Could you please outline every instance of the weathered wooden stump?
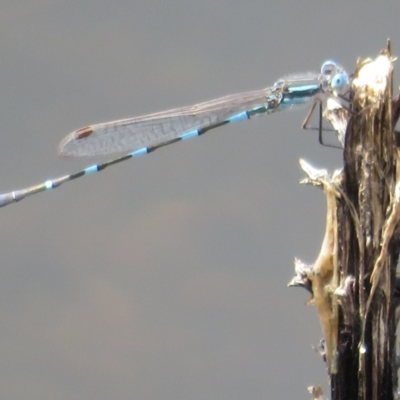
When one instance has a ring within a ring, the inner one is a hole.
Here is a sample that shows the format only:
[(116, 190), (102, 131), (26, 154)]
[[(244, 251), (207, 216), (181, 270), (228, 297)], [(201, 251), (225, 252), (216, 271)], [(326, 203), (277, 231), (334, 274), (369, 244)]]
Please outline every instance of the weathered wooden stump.
[(313, 265), (307, 265), (296, 259), (295, 266), (296, 276), (289, 285), (304, 285), (312, 294), (311, 302), (316, 306), (324, 338), (323, 355), (331, 383), (331, 398), (336, 400), (353, 399), (394, 399), (397, 395), (396, 328), (398, 320), (395, 316), (400, 294), (400, 279), (396, 279), (396, 270), (400, 249), (399, 221), (400, 217), (400, 154), (396, 144), (394, 128), (400, 108), (398, 99), (392, 100), (392, 60), (389, 46), (374, 60), (359, 61), (352, 77), (348, 103), (344, 102), (336, 108), (328, 109), (325, 115), (339, 131), (345, 125), (343, 169), (330, 174), (325, 171), (315, 169), (305, 162), (300, 163), (308, 177), (302, 182), (322, 187), (327, 199), (326, 230), (320, 253)]

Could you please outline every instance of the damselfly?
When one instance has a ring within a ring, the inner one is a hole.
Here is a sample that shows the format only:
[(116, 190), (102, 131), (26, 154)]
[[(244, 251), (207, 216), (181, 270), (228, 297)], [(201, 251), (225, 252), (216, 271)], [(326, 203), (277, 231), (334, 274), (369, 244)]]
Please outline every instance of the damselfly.
[(330, 97), (338, 99), (347, 89), (349, 79), (347, 73), (333, 61), (327, 61), (322, 64), (320, 73), (299, 75), (278, 80), (273, 86), (264, 89), (231, 95), (191, 106), (183, 107), (143, 116), (92, 125), (76, 130), (64, 138), (59, 146), (58, 151), (61, 156), (85, 157), (125, 153), (123, 155), (106, 162), (90, 166), (76, 173), (49, 180), (34, 186), (0, 195), (0, 207), (16, 202), (30, 195), (43, 191), (56, 188), (64, 183), (92, 173), (101, 171), (107, 167), (137, 156), (150, 153), (157, 149), (179, 141), (202, 135), (211, 130), (231, 123), (249, 119), (253, 117), (289, 109), (306, 103), (313, 102), (312, 108), (303, 124), (305, 128), (316, 105), (320, 105), (319, 139), (322, 144), (322, 107)]

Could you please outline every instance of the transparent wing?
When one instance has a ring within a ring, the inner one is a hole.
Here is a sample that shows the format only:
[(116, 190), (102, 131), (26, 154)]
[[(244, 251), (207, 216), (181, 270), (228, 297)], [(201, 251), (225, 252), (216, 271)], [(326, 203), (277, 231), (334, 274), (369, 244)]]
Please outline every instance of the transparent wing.
[[(204, 129), (211, 129), (225, 123), (233, 122), (228, 119), (242, 112), (250, 111), (266, 105), (266, 96), (271, 95), (271, 88), (230, 95), (202, 103), (147, 115), (126, 119), (91, 125), (72, 132), (63, 139), (58, 148), (60, 156), (85, 157), (125, 153), (169, 143), (188, 132)], [(280, 108), (269, 111), (276, 111)]]

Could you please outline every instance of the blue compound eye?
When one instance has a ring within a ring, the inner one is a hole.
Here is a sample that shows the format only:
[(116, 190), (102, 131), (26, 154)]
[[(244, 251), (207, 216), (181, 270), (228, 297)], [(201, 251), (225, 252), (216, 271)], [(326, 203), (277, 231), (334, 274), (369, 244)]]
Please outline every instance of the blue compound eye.
[(336, 62), (332, 60), (328, 60), (323, 63), (321, 67), (321, 74), (325, 76), (329, 75), (333, 75), (331, 74), (338, 69), (338, 66)]
[(333, 77), (331, 81), (331, 87), (334, 92), (339, 93), (343, 93), (345, 90), (348, 84), (348, 78), (347, 74), (343, 73), (338, 73), (333, 76)]

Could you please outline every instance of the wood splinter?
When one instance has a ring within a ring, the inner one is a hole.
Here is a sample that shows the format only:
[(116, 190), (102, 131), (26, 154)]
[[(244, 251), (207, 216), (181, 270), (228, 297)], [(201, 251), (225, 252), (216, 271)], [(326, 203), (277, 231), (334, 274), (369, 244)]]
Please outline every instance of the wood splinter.
[(330, 374), (335, 374), (337, 370), (336, 352), (337, 344), (338, 316), (338, 309), (337, 296), (335, 292), (339, 284), (339, 280), (336, 255), (337, 253), (337, 199), (341, 196), (337, 188), (341, 178), (341, 171), (336, 171), (330, 176), (326, 170), (318, 170), (314, 168), (304, 160), (300, 160), (301, 169), (309, 176), (300, 182), (304, 184), (310, 184), (322, 188), (326, 196), (327, 202), (327, 212), (325, 233), (320, 252), (315, 262), (309, 266), (296, 259), (295, 262), (295, 269), (296, 275), (289, 284), (288, 286), (302, 286), (308, 289), (312, 293), (312, 297), (309, 302), (315, 305), (325, 341), (325, 354), (328, 370)]

